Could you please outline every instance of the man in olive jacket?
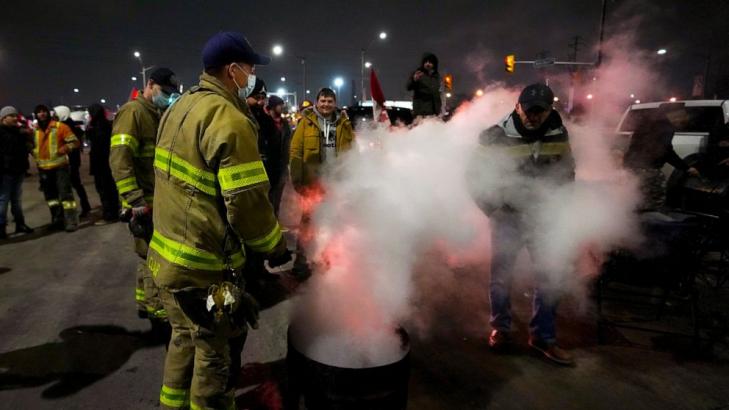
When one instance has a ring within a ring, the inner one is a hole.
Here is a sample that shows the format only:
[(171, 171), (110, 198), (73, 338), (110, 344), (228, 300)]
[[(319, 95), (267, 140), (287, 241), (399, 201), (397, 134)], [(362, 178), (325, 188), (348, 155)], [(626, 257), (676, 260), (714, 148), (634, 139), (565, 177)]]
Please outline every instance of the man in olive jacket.
[[(197, 86), (193, 87), (174, 103), (161, 120), (154, 162), (155, 184), (154, 230), (148, 256), (148, 264), (157, 284), (172, 327), (172, 335), (165, 361), (163, 384), (160, 395), (161, 408), (234, 409), (235, 376), (239, 373), (240, 352), (247, 325), (257, 326), (257, 311), (254, 301), (244, 290), (240, 271), (246, 260), (242, 247), (267, 256), (272, 267), (287, 262), (290, 258), (281, 230), (267, 197), (269, 182), (257, 148), (257, 132), (255, 122), (245, 102), (255, 83), (254, 65), (268, 63), (270, 59), (255, 52), (242, 34), (222, 31), (209, 39), (203, 50), (204, 71)], [(225, 288), (229, 292), (215, 293)]]
[(421, 66), (411, 74), (406, 87), (408, 91), (413, 91), (413, 117), (439, 116), (441, 113), (442, 102), (441, 89), (441, 78), (438, 69), (438, 59), (433, 53), (426, 53), (422, 59)]
[[(302, 116), (293, 134), (290, 150), (290, 171), (292, 184), (297, 192), (304, 196), (317, 196), (321, 191), (320, 178), (325, 168), (333, 165), (339, 156), (350, 149), (353, 143), (354, 137), (352, 126), (345, 112), (337, 109), (336, 104), (336, 94), (330, 88), (323, 88), (318, 92), (315, 106), (301, 111)], [(299, 228), (296, 259), (292, 274), (300, 279), (305, 279), (311, 274), (303, 249), (301, 238), (309, 238), (310, 209), (302, 211), (302, 218)]]

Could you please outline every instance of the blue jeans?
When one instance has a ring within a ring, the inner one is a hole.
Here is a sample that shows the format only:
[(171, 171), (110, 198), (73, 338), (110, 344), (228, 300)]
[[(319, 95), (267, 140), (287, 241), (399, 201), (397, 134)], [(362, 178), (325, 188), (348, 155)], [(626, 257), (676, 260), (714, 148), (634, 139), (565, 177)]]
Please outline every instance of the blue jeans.
[[(528, 237), (529, 229), (525, 228), (519, 214), (499, 211), (490, 217), (492, 234), (492, 252), (490, 290), (491, 313), (490, 324), (493, 329), (508, 332), (512, 323), (510, 296), (513, 280), (513, 268), (519, 252), (525, 245), (529, 251), (530, 257), (533, 261), (535, 253)], [(539, 266), (535, 266), (536, 276), (533, 300), (533, 313), (529, 326), (531, 336), (550, 344), (556, 342), (555, 322), (556, 310), (559, 291), (550, 285), (545, 272), (540, 272)]]
[(0, 225), (7, 225), (7, 210), (9, 203), (11, 208), (11, 212), (15, 221), (16, 225), (21, 225), (25, 223), (21, 205), (23, 174), (17, 175), (0, 175)]

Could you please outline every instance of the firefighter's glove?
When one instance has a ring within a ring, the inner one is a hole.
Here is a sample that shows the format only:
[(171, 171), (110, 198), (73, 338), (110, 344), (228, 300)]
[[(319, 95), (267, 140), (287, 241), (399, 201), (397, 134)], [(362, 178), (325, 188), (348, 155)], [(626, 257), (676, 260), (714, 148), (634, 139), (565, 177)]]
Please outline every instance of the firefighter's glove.
[(268, 260), (268, 266), (271, 268), (275, 268), (286, 264), (291, 261), (293, 257), (292, 253), (289, 249), (285, 248), (284, 250), (276, 255), (272, 255)]
[(134, 237), (143, 239), (148, 242), (150, 241), (153, 233), (152, 214), (152, 208), (147, 205), (132, 208), (129, 213), (129, 228)]

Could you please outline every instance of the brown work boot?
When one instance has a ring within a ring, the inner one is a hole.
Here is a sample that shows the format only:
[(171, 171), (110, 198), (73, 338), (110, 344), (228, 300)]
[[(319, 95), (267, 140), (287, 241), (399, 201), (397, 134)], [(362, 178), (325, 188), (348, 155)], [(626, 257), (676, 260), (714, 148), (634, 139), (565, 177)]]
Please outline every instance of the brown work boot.
[(574, 366), (575, 362), (573, 356), (568, 352), (560, 347), (555, 343), (548, 343), (530, 336), (529, 342), (529, 346), (542, 354), (546, 358), (555, 363), (566, 366)]
[(495, 351), (502, 351), (512, 344), (511, 336), (510, 336), (509, 332), (493, 329), (490, 334), (488, 340), (488, 344), (491, 349)]

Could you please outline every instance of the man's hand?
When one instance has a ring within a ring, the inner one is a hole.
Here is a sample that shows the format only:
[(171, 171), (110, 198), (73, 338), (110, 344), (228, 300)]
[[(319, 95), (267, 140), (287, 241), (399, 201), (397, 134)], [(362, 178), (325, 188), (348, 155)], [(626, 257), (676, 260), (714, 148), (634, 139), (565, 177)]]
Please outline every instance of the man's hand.
[(277, 255), (272, 255), (268, 260), (268, 266), (271, 268), (275, 268), (283, 265), (291, 261), (293, 258), (292, 252), (286, 248), (285, 250)]
[(690, 167), (687, 171), (688, 174), (693, 177), (700, 177), (701, 175), (699, 171), (694, 167)]
[(727, 158), (723, 160), (718, 163), (719, 166), (729, 166), (729, 158)]
[(415, 81), (419, 81), (419, 80), (424, 74), (422, 71), (418, 70), (416, 70), (413, 75), (413, 80)]
[(132, 208), (131, 211), (131, 220), (134, 220), (136, 218), (144, 217), (152, 214), (152, 209), (149, 205), (145, 204), (145, 205), (137, 207)]

